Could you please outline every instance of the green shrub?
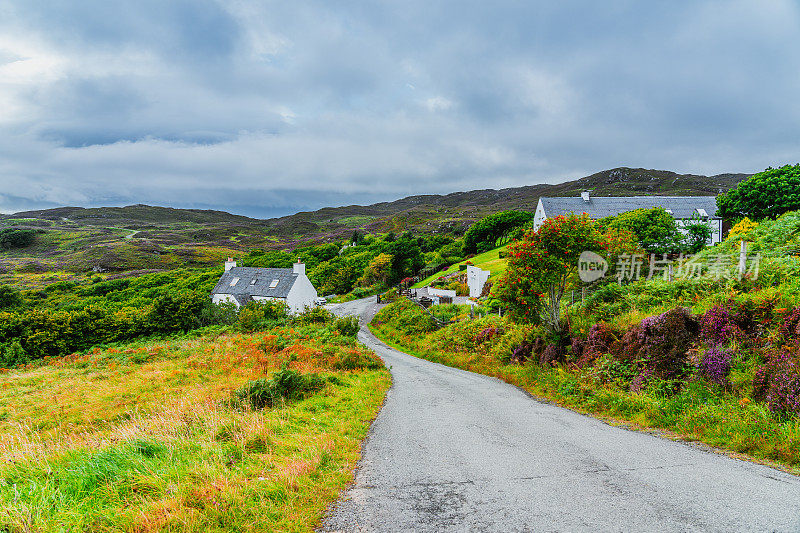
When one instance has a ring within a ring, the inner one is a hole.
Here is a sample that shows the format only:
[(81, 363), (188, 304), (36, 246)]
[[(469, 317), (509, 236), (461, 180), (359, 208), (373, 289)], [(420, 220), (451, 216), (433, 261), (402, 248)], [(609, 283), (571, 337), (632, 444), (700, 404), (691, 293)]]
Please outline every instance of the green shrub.
[(508, 231), (512, 229), (523, 225), (533, 219), (534, 214), (526, 211), (503, 211), (488, 216), (472, 225), (466, 233), (464, 237), (464, 253), (478, 253), (492, 249), (496, 241)]
[(199, 323), (203, 326), (220, 325), (232, 325), (237, 323), (238, 319), (237, 308), (235, 304), (231, 302), (221, 302), (218, 304), (213, 304), (203, 307), (200, 311), (198, 318)]
[(381, 299), (380, 297), (382, 303), (389, 303), (393, 302), (399, 298), (397, 290), (393, 289), (388, 289), (385, 293), (381, 294)]
[(0, 344), (0, 368), (10, 368), (30, 362), (30, 358), (20, 344), (19, 340), (15, 340), (6, 344)]
[(616, 303), (623, 299), (626, 291), (619, 283), (608, 283), (600, 287), (586, 298), (584, 302), (584, 306), (587, 311), (593, 312), (605, 305)]
[(357, 317), (350, 316), (338, 318), (334, 321), (334, 328), (342, 335), (350, 337), (356, 336), (360, 328), (359, 321)]
[(288, 308), (284, 302), (277, 300), (265, 300), (263, 301), (254, 301), (250, 302), (239, 310), (238, 317), (238, 323), (239, 329), (245, 332), (250, 332), (258, 330), (268, 329), (281, 322), (285, 321), (288, 316)]
[(4, 249), (21, 248), (33, 244), (36, 234), (36, 230), (28, 230), (9, 228), (7, 229), (0, 230), (0, 248)]
[(420, 334), (434, 331), (436, 327), (434, 319), (419, 307), (415, 304), (405, 299), (400, 299), (380, 311), (375, 320), (379, 323), (385, 323), (403, 333), (410, 335)]
[(755, 220), (766, 218), (775, 218), (786, 212), (800, 208), (800, 164), (795, 165), (786, 165), (779, 168), (770, 167), (763, 171), (755, 174), (746, 180), (741, 182), (733, 189), (717, 197), (717, 202), (719, 209), (719, 215), (723, 217), (749, 217)]
[(318, 324), (332, 324), (336, 319), (335, 315), (330, 311), (322, 307), (313, 307), (305, 309), (305, 311), (295, 316), (293, 320), (296, 323), (301, 325)]
[(14, 307), (22, 303), (22, 299), (19, 291), (11, 287), (3, 285), (4, 286), (0, 286), (0, 309), (4, 309)]
[(384, 367), (383, 363), (377, 357), (370, 353), (359, 350), (350, 350), (340, 354), (331, 367), (335, 370), (343, 370), (347, 371), (356, 370), (376, 370)]
[(282, 402), (302, 399), (324, 387), (325, 380), (316, 374), (304, 374), (288, 368), (286, 364), (269, 378), (260, 378), (249, 382), (234, 392), (234, 398), (238, 403), (248, 405), (254, 409), (261, 409), (265, 407), (274, 407)]
[(210, 301), (207, 294), (203, 294), (196, 291), (183, 290), (175, 293), (170, 292), (160, 296), (154, 301), (150, 314), (149, 321), (155, 331), (165, 333), (180, 331), (187, 331), (200, 325), (199, 319), (200, 311), (208, 306)]

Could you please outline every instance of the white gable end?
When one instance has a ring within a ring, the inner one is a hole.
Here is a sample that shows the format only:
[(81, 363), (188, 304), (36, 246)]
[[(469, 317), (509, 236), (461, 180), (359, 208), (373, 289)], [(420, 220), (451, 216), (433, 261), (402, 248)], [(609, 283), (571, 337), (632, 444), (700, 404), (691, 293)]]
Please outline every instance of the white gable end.
[(299, 274), (287, 296), (286, 301), (287, 305), (292, 313), (301, 313), (307, 308), (313, 307), (318, 296), (317, 292), (313, 285), (305, 274)]

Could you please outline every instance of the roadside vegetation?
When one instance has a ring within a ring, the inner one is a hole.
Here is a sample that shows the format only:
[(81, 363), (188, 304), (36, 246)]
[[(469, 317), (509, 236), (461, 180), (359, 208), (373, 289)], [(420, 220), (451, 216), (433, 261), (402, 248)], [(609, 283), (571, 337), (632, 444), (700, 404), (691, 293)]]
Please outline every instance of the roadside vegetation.
[[(498, 377), (573, 409), (622, 421), (641, 427), (667, 430), (684, 439), (695, 440), (758, 459), (777, 462), (800, 473), (800, 275), (800, 211), (790, 211), (775, 217), (743, 218), (733, 226), (726, 241), (715, 247), (696, 246), (701, 230), (677, 233), (670, 220), (656, 212), (629, 213), (610, 220), (594, 221), (574, 215), (551, 220), (537, 232), (527, 231), (508, 246), (508, 268), (495, 284), (481, 311), (448, 313), (455, 322), (439, 329), (430, 316), (408, 301), (399, 300), (379, 312), (371, 326), (376, 335), (399, 348), (426, 359)], [(675, 278), (670, 281), (665, 268), (644, 259), (637, 275), (610, 276), (593, 284), (583, 299), (583, 285), (576, 275), (580, 251), (602, 252), (611, 266), (623, 267), (633, 254), (669, 254), (675, 262)], [(737, 268), (741, 240), (749, 243), (745, 276), (740, 276)], [(506, 313), (481, 316), (483, 310), (499, 307)], [(659, 222), (650, 225), (641, 222), (645, 217)], [(752, 178), (764, 188), (762, 175)], [(688, 259), (679, 253), (700, 252)], [(768, 168), (767, 177), (774, 179), (776, 174)]]
[(4, 372), (0, 381), (0, 529), (17, 532), (82, 530), (125, 531), (312, 531), (326, 507), (350, 481), (361, 443), (391, 381), (379, 358), (356, 342), (357, 321), (334, 318), (320, 310), (292, 319), (271, 309), (253, 309), (243, 312), (234, 326), (205, 328), (186, 335), (116, 345), (58, 357), (51, 357)]

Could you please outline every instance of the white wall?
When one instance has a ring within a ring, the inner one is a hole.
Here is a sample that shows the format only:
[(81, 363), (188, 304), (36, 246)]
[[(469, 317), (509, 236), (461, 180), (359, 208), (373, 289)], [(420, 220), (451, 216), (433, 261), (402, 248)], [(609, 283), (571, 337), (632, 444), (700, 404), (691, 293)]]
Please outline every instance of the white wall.
[[(224, 302), (230, 302), (234, 304), (238, 310), (241, 306), (234, 296), (230, 294), (212, 294), (212, 303), (217, 304)], [(254, 296), (251, 298), (255, 301), (277, 300), (284, 301), (284, 298), (278, 298), (259, 296)]]
[[(715, 245), (721, 242), (722, 230), (722, 219), (709, 219), (705, 221), (711, 229), (711, 237), (709, 242), (706, 243), (709, 245)], [(686, 234), (685, 226), (696, 223), (698, 219), (676, 219), (676, 225), (681, 233)]]
[(533, 228), (536, 232), (542, 224), (546, 218), (546, 216), (542, 201), (539, 199), (535, 213), (534, 220), (534, 224)]
[(212, 294), (212, 304), (218, 304), (224, 302), (231, 302), (235, 304), (238, 309), (239, 304), (233, 295), (229, 294)]
[(291, 312), (296, 314), (301, 312), (306, 308), (314, 307), (315, 301), (318, 296), (317, 292), (313, 285), (305, 274), (299, 274), (287, 296), (286, 301)]
[(467, 284), (469, 288), (469, 297), (480, 297), (486, 282), (490, 278), (491, 273), (474, 266), (467, 266)]
[(443, 297), (456, 298), (456, 291), (454, 290), (436, 289), (428, 286), (427, 291), (430, 297)]

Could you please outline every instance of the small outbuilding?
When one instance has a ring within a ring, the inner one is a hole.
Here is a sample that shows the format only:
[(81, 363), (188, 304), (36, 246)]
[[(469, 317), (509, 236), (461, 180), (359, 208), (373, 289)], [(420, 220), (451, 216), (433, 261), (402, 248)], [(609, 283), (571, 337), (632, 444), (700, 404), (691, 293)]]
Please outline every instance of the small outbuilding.
[(491, 275), (490, 271), (483, 270), (477, 267), (471, 265), (466, 268), (467, 276), (467, 283), (469, 290), (469, 296), (477, 298), (481, 296), (485, 285)]
[(225, 264), (225, 271), (213, 290), (211, 295), (213, 303), (231, 302), (240, 307), (252, 301), (279, 300), (285, 302), (290, 311), (295, 314), (303, 312), (307, 308), (314, 307), (318, 294), (305, 272), (305, 266), (302, 262), (294, 264), (292, 268), (268, 268), (238, 267), (235, 261), (230, 257)]

